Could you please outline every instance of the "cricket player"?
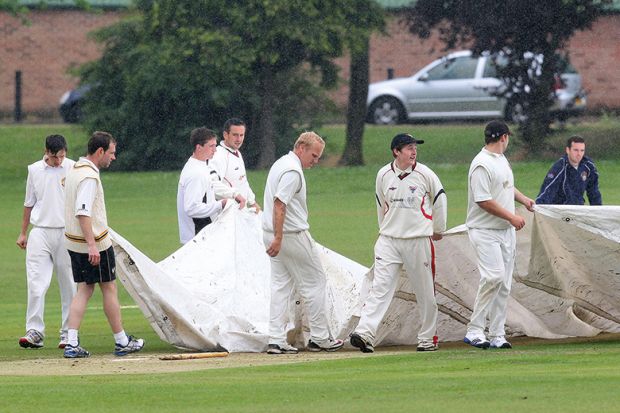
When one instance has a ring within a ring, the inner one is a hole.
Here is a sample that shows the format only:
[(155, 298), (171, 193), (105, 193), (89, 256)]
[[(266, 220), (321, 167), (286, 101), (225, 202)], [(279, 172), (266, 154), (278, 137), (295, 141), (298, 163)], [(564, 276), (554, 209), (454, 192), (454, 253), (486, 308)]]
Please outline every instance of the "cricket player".
[(226, 121), (224, 125), (223, 138), (220, 142), (212, 159), (208, 161), (209, 166), (213, 168), (217, 173), (222, 182), (235, 189), (246, 199), (246, 206), (254, 208), (256, 213), (261, 211), (260, 205), (256, 202), (255, 195), (250, 186), (248, 181), (243, 157), (240, 150), (245, 138), (246, 126), (242, 120), (237, 118), (231, 118)]
[(306, 184), (302, 168), (310, 168), (318, 163), (323, 151), (325, 144), (322, 138), (314, 132), (305, 132), (300, 135), (295, 144), (293, 150), (276, 161), (269, 171), (264, 194), (264, 207), (263, 220), (264, 240), (271, 263), (271, 294), (269, 332), (270, 337), (267, 354), (294, 354), (299, 350), (286, 342), (289, 309), (295, 289), (302, 297), (310, 329), (310, 337), (307, 347), (307, 351), (335, 351), (343, 347), (343, 340), (333, 339), (330, 333), (325, 309), (326, 291), (326, 276), (322, 267), (315, 243), (309, 232), (308, 213), (306, 198)]
[[(515, 214), (515, 200), (532, 212), (535, 202), (521, 193), (514, 185), (514, 179), (511, 167), (504, 154), (508, 146), (511, 133), (508, 127), (503, 121), (496, 120), (488, 123), (485, 128), (485, 146), (472, 162), (468, 173), (468, 209), (466, 221), (469, 239), (477, 254), (480, 283), (464, 342), (478, 348), (486, 349), (490, 347), (508, 349), (513, 347), (505, 338), (505, 326), (507, 301), (510, 292), (516, 252), (516, 232), (525, 226), (525, 218)], [(487, 316), (489, 320), (488, 339), (485, 333)]]
[[(73, 280), (69, 255), (64, 245), (65, 207), (65, 192), (64, 185), (67, 172), (73, 166), (74, 161), (66, 157), (67, 147), (65, 138), (60, 135), (48, 135), (45, 141), (45, 153), (44, 158), (28, 166), (28, 173), (21, 231), (16, 242), (19, 247), (26, 250), (26, 267), (28, 291), (28, 301), (26, 319), (26, 334), (19, 339), (19, 346), (26, 348), (39, 348), (44, 346), (45, 328), (44, 317), (45, 297), (55, 269), (61, 297), (61, 322), (59, 348), (64, 349), (67, 343), (67, 325), (71, 301), (76, 291), (76, 286)], [(30, 223), (32, 227), (29, 235), (26, 234)]]
[(435, 257), (433, 241), (441, 240), (446, 227), (447, 215), (447, 198), (440, 180), (431, 169), (417, 161), (417, 146), (425, 142), (405, 133), (401, 133), (392, 138), (391, 149), (394, 160), (380, 169), (376, 179), (376, 195), (379, 230), (379, 237), (375, 245), (374, 278), (366, 301), (362, 309), (359, 323), (349, 339), (352, 345), (367, 353), (373, 352), (377, 330), (387, 311), (394, 296), (403, 266), (414, 289), (421, 325), (418, 335), (417, 351), (434, 351), (438, 349), (436, 332), (438, 310), (435, 298), (434, 282), (435, 272)]

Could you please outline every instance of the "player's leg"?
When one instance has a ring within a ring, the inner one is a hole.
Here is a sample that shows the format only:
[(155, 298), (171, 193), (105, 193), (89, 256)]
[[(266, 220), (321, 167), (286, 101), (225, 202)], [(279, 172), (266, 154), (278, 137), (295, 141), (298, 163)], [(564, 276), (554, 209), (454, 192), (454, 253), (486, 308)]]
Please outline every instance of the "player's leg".
[(516, 234), (514, 228), (510, 228), (506, 230), (500, 245), (505, 270), (496, 296), (489, 313), (489, 337), (494, 345), (493, 339), (498, 337), (500, 345), (504, 345), (504, 348), (509, 348), (509, 344), (504, 344), (505, 328), (505, 324), (507, 313), (507, 302), (510, 294), (516, 253)]
[(64, 245), (64, 230), (58, 230), (56, 236), (53, 254), (54, 266), (58, 282), (61, 300), (61, 325), (60, 332), (61, 340), (58, 347), (62, 348), (66, 345), (68, 326), (69, 311), (72, 300), (76, 292), (76, 284), (73, 279), (70, 257)]
[(434, 247), (431, 239), (427, 237), (404, 240), (400, 241), (400, 248), (404, 263), (404, 267), (407, 273), (414, 290), (421, 322), (420, 330), (418, 332), (418, 346), (421, 351), (436, 350), (436, 340), (438, 309), (435, 297), (434, 278), (435, 260), (434, 251)]
[(397, 286), (402, 265), (402, 258), (395, 245), (395, 240), (391, 238), (383, 236), (379, 236), (374, 249), (375, 258), (373, 271), (374, 275), (368, 295), (361, 310), (359, 325), (355, 329), (355, 333), (372, 345), (375, 345), (374, 341), (376, 336), (378, 327), (383, 319), (389, 307), (395, 292)]

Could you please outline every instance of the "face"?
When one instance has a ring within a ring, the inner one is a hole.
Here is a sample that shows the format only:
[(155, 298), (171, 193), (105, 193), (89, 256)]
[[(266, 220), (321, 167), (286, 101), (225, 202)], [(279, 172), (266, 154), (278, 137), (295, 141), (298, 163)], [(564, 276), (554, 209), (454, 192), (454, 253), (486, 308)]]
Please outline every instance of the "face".
[(309, 146), (303, 145), (299, 146), (295, 152), (300, 159), (303, 168), (307, 169), (311, 168), (318, 163), (323, 152), (324, 146), (323, 144), (316, 142)]
[(102, 152), (102, 153), (98, 166), (100, 168), (108, 168), (110, 165), (112, 161), (116, 159), (115, 155), (116, 153), (116, 143), (112, 142), (111, 142), (107, 150), (103, 152), (103, 148), (100, 148), (97, 150)]
[(231, 125), (229, 132), (224, 131), (223, 136), (225, 142), (228, 147), (234, 150), (239, 150), (243, 143), (245, 135), (245, 126), (241, 125)]
[(502, 146), (502, 153), (506, 151), (509, 144), (510, 136), (509, 134), (505, 134), (500, 137), (500, 141), (499, 141)]
[(206, 141), (204, 145), (196, 145), (196, 154), (198, 159), (203, 160), (211, 160), (216, 150), (217, 144), (217, 139), (213, 138)]
[(54, 167), (58, 167), (61, 165), (64, 160), (66, 156), (66, 150), (62, 149), (57, 152), (54, 154), (50, 152), (47, 148), (45, 153), (46, 157), (45, 161), (49, 166)]
[(576, 165), (580, 163), (583, 158), (585, 154), (585, 143), (572, 142), (570, 148), (566, 148), (566, 152), (568, 157), (571, 164)]
[(394, 153), (396, 156), (395, 160), (397, 165), (400, 169), (404, 170), (415, 165), (416, 161), (417, 153), (417, 145), (412, 143), (403, 147), (399, 150), (394, 150)]

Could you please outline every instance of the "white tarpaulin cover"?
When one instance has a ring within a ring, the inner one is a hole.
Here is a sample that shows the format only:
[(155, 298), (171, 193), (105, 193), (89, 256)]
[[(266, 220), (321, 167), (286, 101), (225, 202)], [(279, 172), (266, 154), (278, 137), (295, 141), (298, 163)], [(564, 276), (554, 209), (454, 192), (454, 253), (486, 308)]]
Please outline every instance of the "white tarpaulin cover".
[[(192, 240), (161, 262), (155, 263), (117, 233), (112, 232), (117, 260), (117, 275), (162, 340), (180, 348), (207, 351), (225, 349), (232, 352), (264, 351), (267, 344), (270, 266), (263, 242), (259, 215), (230, 207)], [(620, 332), (620, 207), (537, 206), (534, 214), (521, 210), (527, 221), (526, 227), (517, 233), (518, 244), (513, 286), (508, 305), (507, 332), (512, 335), (552, 338), (571, 336), (593, 336), (602, 331)], [(436, 244), (437, 264), (436, 290), (439, 309), (438, 335), (441, 341), (461, 340), (473, 306), (479, 279), (475, 259), (464, 225), (451, 230)], [(321, 257), (327, 276), (326, 308), (332, 334), (345, 339), (355, 326), (372, 278), (373, 271), (321, 246)], [(376, 345), (415, 344), (419, 324), (414, 293), (405, 277), (401, 277), (399, 287), (376, 337)], [(291, 304), (289, 340), (302, 348), (309, 335), (299, 299)]]

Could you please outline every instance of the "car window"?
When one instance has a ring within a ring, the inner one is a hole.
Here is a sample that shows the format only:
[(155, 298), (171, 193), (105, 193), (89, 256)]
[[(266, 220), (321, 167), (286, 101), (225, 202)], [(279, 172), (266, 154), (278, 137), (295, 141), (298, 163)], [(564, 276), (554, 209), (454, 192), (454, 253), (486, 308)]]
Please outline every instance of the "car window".
[(491, 57), (486, 57), (485, 62), (483, 73), (483, 78), (496, 78), (497, 76), (497, 70), (496, 66)]
[(443, 62), (428, 71), (428, 75), (427, 80), (446, 80), (467, 79), (474, 78), (478, 60), (477, 58), (465, 57), (458, 57), (460, 58), (450, 59)]

